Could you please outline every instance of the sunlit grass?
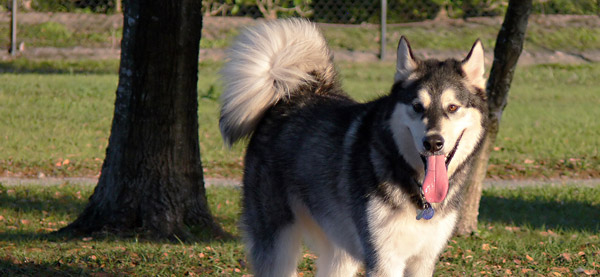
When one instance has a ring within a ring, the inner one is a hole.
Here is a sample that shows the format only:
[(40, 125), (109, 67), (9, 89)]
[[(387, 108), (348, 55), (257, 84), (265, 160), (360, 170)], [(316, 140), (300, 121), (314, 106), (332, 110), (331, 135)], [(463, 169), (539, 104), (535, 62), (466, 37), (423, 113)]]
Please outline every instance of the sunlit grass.
[[(116, 63), (64, 62), (48, 62), (23, 62), (18, 60), (13, 63), (0, 64), (14, 73), (0, 75), (0, 148), (0, 168), (8, 175), (36, 176), (41, 173), (45, 175), (68, 176), (96, 175), (103, 160), (112, 118), (117, 81)], [(574, 177), (598, 176), (600, 169), (599, 147), (600, 139), (600, 90), (596, 84), (600, 76), (600, 64), (573, 65), (542, 65), (518, 68), (490, 164), (490, 175), (504, 177), (555, 177), (563, 175)], [(206, 175), (210, 177), (222, 176), (240, 178), (244, 143), (239, 143), (229, 150), (224, 146), (218, 128), (218, 100), (222, 87), (217, 74), (221, 63), (205, 62), (199, 66), (199, 131), (201, 151)], [(389, 63), (339, 63), (344, 90), (360, 101), (370, 100), (388, 92), (393, 78), (393, 65)], [(69, 74), (71, 70), (80, 70), (89, 65), (90, 69), (84, 74)], [(48, 73), (22, 73), (37, 70)]]

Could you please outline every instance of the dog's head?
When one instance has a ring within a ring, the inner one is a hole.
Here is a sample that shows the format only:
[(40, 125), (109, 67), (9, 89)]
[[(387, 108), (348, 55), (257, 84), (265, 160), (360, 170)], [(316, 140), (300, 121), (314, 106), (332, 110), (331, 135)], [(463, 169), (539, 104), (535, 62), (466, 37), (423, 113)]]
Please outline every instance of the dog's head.
[(427, 202), (443, 202), (448, 191), (448, 180), (473, 152), (484, 133), (486, 107), (484, 67), (484, 54), (481, 42), (477, 40), (463, 61), (449, 59), (444, 61), (432, 60), (420, 60), (414, 57), (408, 41), (402, 36), (398, 46), (395, 82), (391, 96), (396, 100), (390, 119), (390, 128), (402, 156), (413, 168), (425, 173), (423, 189)]

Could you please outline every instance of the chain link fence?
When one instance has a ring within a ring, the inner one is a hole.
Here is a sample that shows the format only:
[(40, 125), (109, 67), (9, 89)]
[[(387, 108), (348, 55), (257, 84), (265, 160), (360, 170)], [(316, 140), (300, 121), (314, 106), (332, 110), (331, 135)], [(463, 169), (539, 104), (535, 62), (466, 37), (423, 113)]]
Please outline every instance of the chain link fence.
[[(351, 26), (371, 26), (380, 24), (382, 17), (382, 2), (386, 2), (385, 23), (396, 24), (444, 18), (462, 19), (461, 18), (502, 16), (509, 0), (373, 0), (369, 1), (353, 0), (203, 0), (204, 26), (202, 48), (224, 48), (236, 33), (232, 28), (248, 25), (251, 20), (262, 18), (269, 19), (296, 16), (302, 16), (319, 23), (340, 24)], [(118, 0), (0, 0), (0, 35), (0, 51), (6, 52), (11, 46), (11, 18), (14, 2), (16, 2), (16, 18), (17, 36), (15, 47), (22, 52), (35, 49), (56, 48), (76, 48), (97, 49), (89, 51), (104, 51), (98, 49), (113, 49), (118, 52), (122, 31), (122, 14), (123, 4)], [(534, 0), (534, 14), (557, 14), (600, 15), (600, 0)]]

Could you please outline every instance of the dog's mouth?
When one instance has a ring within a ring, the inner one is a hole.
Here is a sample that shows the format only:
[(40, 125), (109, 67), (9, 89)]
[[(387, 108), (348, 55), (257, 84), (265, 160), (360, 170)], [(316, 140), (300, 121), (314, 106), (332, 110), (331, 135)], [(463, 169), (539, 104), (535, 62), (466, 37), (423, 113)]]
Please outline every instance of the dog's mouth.
[(420, 155), (424, 163), (426, 172), (422, 187), (422, 191), (426, 201), (432, 203), (439, 203), (443, 201), (447, 195), (449, 184), (447, 169), (456, 152), (461, 139), (464, 133), (464, 130), (457, 140), (453, 148), (447, 155), (434, 153), (426, 156), (424, 155)]

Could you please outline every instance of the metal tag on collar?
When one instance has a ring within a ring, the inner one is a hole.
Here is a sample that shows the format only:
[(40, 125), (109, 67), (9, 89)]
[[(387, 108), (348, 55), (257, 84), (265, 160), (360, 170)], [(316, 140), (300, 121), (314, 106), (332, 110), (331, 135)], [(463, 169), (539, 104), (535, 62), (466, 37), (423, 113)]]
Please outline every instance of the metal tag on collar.
[(425, 202), (424, 206), (423, 204), (423, 209), (418, 209), (417, 211), (417, 215), (416, 220), (424, 219), (426, 220), (430, 220), (434, 215), (434, 210), (428, 202)]

